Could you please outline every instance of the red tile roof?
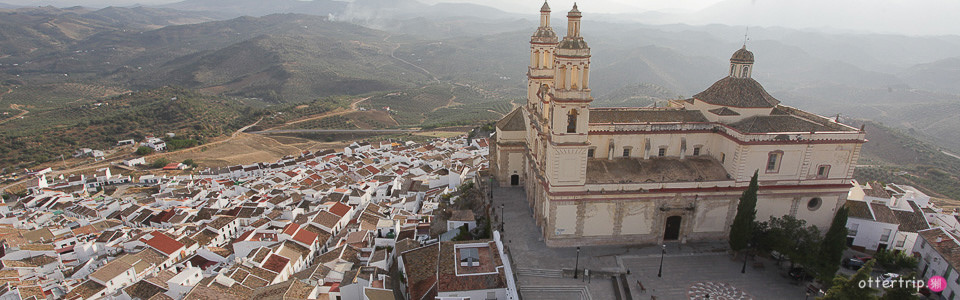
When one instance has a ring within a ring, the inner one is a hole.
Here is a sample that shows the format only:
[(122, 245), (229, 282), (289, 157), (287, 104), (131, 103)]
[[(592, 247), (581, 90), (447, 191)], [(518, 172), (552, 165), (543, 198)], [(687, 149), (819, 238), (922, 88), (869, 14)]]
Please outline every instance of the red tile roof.
[(311, 245), (317, 240), (318, 234), (312, 232), (304, 229), (300, 229), (293, 238), (296, 241), (302, 243), (306, 245)]
[(300, 226), (297, 224), (292, 222), (285, 226), (282, 232), (284, 234), (291, 235), (291, 236), (295, 234), (299, 228)]
[(334, 203), (330, 208), (329, 211), (341, 217), (345, 217), (351, 208), (351, 207), (347, 205), (340, 202), (336, 202), (338, 203)]
[(265, 269), (280, 273), (289, 261), (289, 259), (275, 254), (271, 254), (262, 267)]
[[(140, 240), (149, 246), (165, 254), (170, 255), (175, 253), (184, 247), (184, 244), (176, 240), (164, 233), (159, 231), (155, 231), (145, 236), (140, 239)], [(149, 236), (149, 239), (145, 238)]]

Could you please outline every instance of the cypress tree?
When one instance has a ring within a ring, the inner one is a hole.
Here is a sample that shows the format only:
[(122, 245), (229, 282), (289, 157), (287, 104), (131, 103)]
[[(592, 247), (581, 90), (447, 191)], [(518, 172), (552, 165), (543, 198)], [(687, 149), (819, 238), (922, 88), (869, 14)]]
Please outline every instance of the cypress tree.
[(843, 252), (846, 248), (846, 242), (847, 230), (846, 225), (848, 217), (848, 209), (845, 207), (840, 207), (834, 217), (831, 225), (824, 237), (819, 250), (819, 265), (818, 272), (821, 278), (826, 279), (833, 278), (838, 269), (843, 256)]
[(736, 215), (730, 230), (729, 243), (732, 250), (739, 251), (746, 248), (751, 237), (753, 224), (756, 216), (757, 194), (759, 189), (758, 180), (758, 171), (755, 172), (748, 187), (740, 197)]

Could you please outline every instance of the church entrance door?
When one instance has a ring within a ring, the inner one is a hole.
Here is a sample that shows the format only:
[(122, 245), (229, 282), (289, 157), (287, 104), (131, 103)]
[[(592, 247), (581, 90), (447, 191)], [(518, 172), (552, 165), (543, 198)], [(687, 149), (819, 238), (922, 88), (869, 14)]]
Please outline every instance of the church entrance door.
[(511, 176), (511, 184), (512, 186), (516, 186), (519, 185), (519, 175), (515, 174)]
[(676, 240), (679, 238), (680, 228), (682, 218), (679, 216), (671, 216), (666, 219), (666, 222), (664, 234), (664, 240)]

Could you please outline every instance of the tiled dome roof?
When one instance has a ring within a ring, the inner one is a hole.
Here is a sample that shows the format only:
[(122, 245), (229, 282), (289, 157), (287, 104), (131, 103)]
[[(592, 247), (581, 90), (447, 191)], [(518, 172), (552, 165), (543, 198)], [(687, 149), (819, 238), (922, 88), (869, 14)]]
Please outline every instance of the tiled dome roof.
[(744, 78), (726, 77), (716, 82), (703, 92), (696, 94), (693, 98), (712, 104), (732, 107), (753, 108), (775, 107), (779, 104), (779, 100), (767, 93), (760, 83), (751, 78)]
[(754, 56), (752, 52), (748, 50), (744, 46), (733, 54), (730, 61), (736, 63), (754, 63)]

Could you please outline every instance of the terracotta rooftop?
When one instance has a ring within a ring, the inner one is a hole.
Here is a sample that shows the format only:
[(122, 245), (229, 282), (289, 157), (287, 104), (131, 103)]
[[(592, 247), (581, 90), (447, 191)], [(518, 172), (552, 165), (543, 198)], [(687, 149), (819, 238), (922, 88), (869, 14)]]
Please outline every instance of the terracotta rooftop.
[(866, 220), (874, 220), (873, 214), (871, 213), (869, 208), (866, 202), (862, 201), (854, 200), (848, 200), (843, 204), (848, 210), (848, 217)]
[(866, 196), (874, 197), (879, 198), (886, 199), (890, 199), (891, 197), (890, 193), (884, 189), (884, 186), (880, 183), (875, 181), (873, 182), (868, 182), (866, 186), (863, 189)]
[(141, 280), (123, 289), (131, 298), (136, 299), (148, 299), (153, 296), (157, 294), (166, 292), (166, 289), (149, 282)]
[(627, 109), (621, 108), (598, 108), (590, 110), (589, 119), (589, 123), (594, 124), (624, 123), (671, 122), (708, 122), (708, 120), (702, 115), (700, 111), (675, 109), (655, 109), (631, 108)]
[(522, 106), (516, 108), (510, 113), (505, 116), (500, 120), (496, 123), (496, 127), (503, 131), (522, 131), (526, 130), (524, 123), (524, 118), (521, 112), (523, 108)]
[[(440, 242), (439, 263), (437, 271), (439, 292), (468, 291), (506, 288), (506, 277), (497, 267), (503, 265), (493, 242), (486, 243), (481, 247), (475, 247), (457, 248), (457, 245), (472, 243), (477, 243), (477, 241), (467, 241), (463, 242)], [(475, 266), (465, 266), (461, 264), (462, 255), (467, 249), (475, 250), (479, 257), (479, 264)]]
[[(947, 261), (952, 268), (957, 269), (960, 265), (960, 244), (954, 237), (943, 230), (942, 227), (938, 227), (925, 230), (919, 232), (920, 237)], [(938, 238), (941, 239), (939, 243), (937, 242)]]
[(898, 221), (891, 209), (887, 206), (883, 204), (868, 203), (874, 213), (875, 220), (879, 222), (891, 224), (898, 224)]
[(726, 77), (716, 82), (704, 91), (693, 96), (693, 98), (712, 104), (725, 106), (749, 108), (772, 108), (781, 103), (768, 93), (764, 89), (759, 82), (751, 78), (744, 78)]
[(928, 229), (929, 225), (918, 205), (912, 201), (907, 200), (907, 202), (911, 208), (911, 211), (892, 210), (899, 224), (899, 231), (906, 232), (917, 232)]
[(142, 237), (140, 240), (149, 246), (167, 255), (171, 255), (175, 253), (184, 247), (184, 244), (176, 240), (164, 233), (159, 231), (155, 231), (146, 236)]
[(851, 129), (838, 125), (832, 126), (815, 122), (801, 117), (790, 115), (761, 115), (747, 118), (728, 125), (743, 133), (759, 133), (782, 132), (813, 132), (836, 131), (848, 131)]
[(438, 243), (407, 251), (401, 254), (404, 264), (404, 273), (406, 277), (408, 285), (408, 294), (410, 299), (432, 299), (437, 293), (436, 287), (437, 281), (438, 256), (440, 251), (440, 244)]
[(612, 160), (602, 159), (588, 159), (586, 177), (586, 183), (613, 183), (630, 182), (634, 183), (657, 182), (683, 182), (728, 180), (727, 173), (718, 160), (708, 156), (696, 156), (683, 159), (664, 157), (655, 157), (650, 159), (624, 158), (616, 158)]

